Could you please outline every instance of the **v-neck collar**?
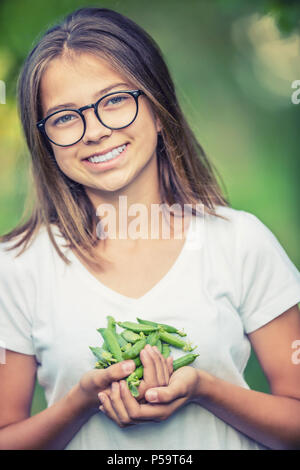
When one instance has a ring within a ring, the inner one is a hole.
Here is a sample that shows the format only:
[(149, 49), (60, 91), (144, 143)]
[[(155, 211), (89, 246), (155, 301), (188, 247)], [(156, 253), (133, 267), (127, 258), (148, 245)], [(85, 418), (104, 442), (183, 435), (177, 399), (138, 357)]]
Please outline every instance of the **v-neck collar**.
[(192, 228), (195, 223), (197, 227), (197, 220), (194, 220), (196, 216), (192, 216), (189, 222), (189, 226), (186, 232), (185, 240), (182, 249), (171, 267), (165, 275), (151, 288), (144, 294), (137, 298), (130, 297), (122, 294), (107, 286), (103, 282), (98, 279), (82, 264), (80, 260), (71, 249), (68, 249), (68, 253), (66, 253), (73, 263), (75, 270), (76, 268), (77, 273), (85, 283), (90, 285), (90, 287), (120, 302), (132, 305), (143, 302), (145, 300), (155, 295), (163, 289), (170, 281), (174, 272), (177, 270), (183, 259), (189, 244), (192, 238)]

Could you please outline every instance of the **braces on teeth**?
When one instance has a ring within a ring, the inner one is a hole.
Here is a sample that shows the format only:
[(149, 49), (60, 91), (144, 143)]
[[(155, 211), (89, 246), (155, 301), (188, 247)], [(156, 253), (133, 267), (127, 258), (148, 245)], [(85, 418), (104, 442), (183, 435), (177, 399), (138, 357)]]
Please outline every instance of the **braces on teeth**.
[(95, 156), (88, 158), (88, 162), (89, 161), (93, 163), (103, 162), (111, 159), (114, 158), (120, 154), (126, 148), (126, 144), (122, 146), (117, 148), (116, 148), (104, 155)]

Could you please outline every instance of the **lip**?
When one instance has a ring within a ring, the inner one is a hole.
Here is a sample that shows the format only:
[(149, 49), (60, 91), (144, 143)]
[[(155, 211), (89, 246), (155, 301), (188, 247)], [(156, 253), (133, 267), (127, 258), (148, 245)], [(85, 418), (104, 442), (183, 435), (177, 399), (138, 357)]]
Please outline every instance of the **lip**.
[(91, 162), (87, 159), (82, 160), (82, 164), (85, 166), (88, 171), (97, 174), (104, 172), (111, 169), (116, 168), (123, 164), (124, 161), (126, 161), (129, 144), (126, 144), (126, 148), (125, 149), (122, 153), (115, 157), (110, 160), (106, 161), (107, 162), (93, 163)]
[(96, 152), (86, 157), (82, 158), (82, 160), (86, 160), (91, 157), (96, 156), (104, 155), (113, 150), (123, 146), (123, 145), (127, 145), (129, 143), (125, 143), (123, 144), (122, 144), (112, 147), (101, 152)]

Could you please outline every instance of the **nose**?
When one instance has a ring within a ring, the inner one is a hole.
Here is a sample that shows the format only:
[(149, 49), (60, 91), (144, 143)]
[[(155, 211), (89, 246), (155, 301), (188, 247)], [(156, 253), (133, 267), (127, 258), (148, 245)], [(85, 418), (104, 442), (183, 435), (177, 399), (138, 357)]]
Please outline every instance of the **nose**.
[(90, 109), (85, 110), (86, 131), (82, 139), (83, 143), (88, 144), (94, 142), (99, 142), (102, 136), (111, 135), (112, 130), (104, 126), (98, 119), (94, 111), (91, 107)]

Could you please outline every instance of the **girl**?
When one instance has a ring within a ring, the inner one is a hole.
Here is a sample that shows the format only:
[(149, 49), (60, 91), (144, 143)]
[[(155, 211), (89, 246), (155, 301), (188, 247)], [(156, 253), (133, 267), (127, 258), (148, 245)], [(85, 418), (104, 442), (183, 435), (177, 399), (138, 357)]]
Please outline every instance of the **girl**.
[[(67, 16), (64, 21), (48, 30), (27, 57), (18, 82), (20, 116), (31, 156), (35, 203), (28, 219), (1, 240), (1, 277), (0, 288), (1, 340), (6, 348), (6, 363), (0, 367), (0, 448), (9, 449), (283, 449), (300, 448), (300, 368), (292, 357), (295, 340), (300, 339), (300, 321), (299, 317), (300, 285), (299, 273), (273, 234), (257, 217), (245, 211), (233, 209), (221, 194), (210, 163), (183, 116), (176, 97), (173, 83), (158, 47), (146, 32), (129, 19), (110, 9), (82, 8)], [(135, 321), (138, 316), (184, 328), (200, 354), (194, 364), (173, 372), (172, 359), (165, 360), (156, 348), (147, 347), (140, 353), (145, 373), (138, 400), (132, 396), (123, 379), (136, 367), (132, 361), (124, 361), (103, 370), (93, 370), (94, 359), (88, 347), (100, 341), (97, 328), (105, 326), (107, 314), (120, 321)], [(270, 384), (271, 395), (250, 390), (243, 376), (252, 344)], [(48, 408), (30, 418), (30, 409), (36, 374), (45, 391)], [(134, 218), (137, 208), (141, 211), (139, 236)], [(159, 221), (151, 212), (158, 207), (169, 208), (159, 212)]]

